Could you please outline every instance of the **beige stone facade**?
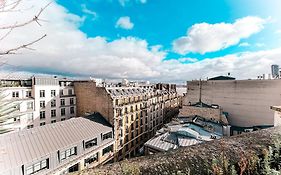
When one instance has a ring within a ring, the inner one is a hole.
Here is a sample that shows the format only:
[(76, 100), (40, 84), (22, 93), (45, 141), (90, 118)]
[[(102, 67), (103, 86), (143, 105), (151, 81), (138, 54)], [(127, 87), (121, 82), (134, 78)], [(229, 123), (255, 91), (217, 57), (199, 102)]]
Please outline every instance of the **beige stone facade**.
[[(270, 108), (270, 106), (280, 106), (281, 100), (281, 80), (223, 80), (219, 81), (202, 81), (202, 102), (209, 104), (216, 104), (221, 106), (229, 115), (228, 119), (229, 123), (233, 126), (245, 127), (262, 126), (273, 126), (275, 121), (274, 112)], [(200, 95), (200, 90), (199, 81), (192, 81), (187, 83), (187, 93), (184, 97), (183, 101), (183, 105), (187, 105), (190, 103), (197, 103)]]
[(77, 98), (77, 112), (78, 116), (82, 116), (88, 113), (98, 112), (103, 115), (106, 120), (109, 121), (114, 128), (115, 148), (115, 154), (116, 152), (115, 160), (119, 160), (135, 156), (139, 151), (144, 143), (154, 135), (158, 129), (160, 129), (165, 121), (168, 121), (171, 116), (175, 115), (179, 104), (178, 96), (175, 89), (175, 86), (165, 85), (157, 85), (153, 87), (96, 87), (95, 82), (75, 82), (74, 86)]

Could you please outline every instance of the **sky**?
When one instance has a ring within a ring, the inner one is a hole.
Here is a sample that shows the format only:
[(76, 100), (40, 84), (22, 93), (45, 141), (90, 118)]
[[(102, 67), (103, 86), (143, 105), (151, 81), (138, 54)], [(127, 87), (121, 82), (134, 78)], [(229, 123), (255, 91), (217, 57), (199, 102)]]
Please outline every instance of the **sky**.
[[(270, 65), (275, 64), (281, 64), (281, 19), (281, 0), (221, 0), (217, 1), (195, 0), (75, 0), (56, 0), (51, 3), (42, 14), (40, 24), (31, 24), (12, 31), (5, 40), (0, 41), (0, 49), (4, 50), (28, 42), (47, 33), (47, 37), (32, 46), (32, 50), (22, 50), (18, 53), (1, 58), (6, 63), (0, 71), (0, 75), (35, 75), (39, 74), (58, 75), (70, 77), (90, 77), (110, 79), (119, 79), (126, 78), (130, 80), (143, 80), (182, 83), (189, 80), (230, 74), (238, 79), (244, 79), (255, 78), (259, 75), (270, 73)], [(20, 10), (10, 13), (0, 14), (0, 25), (14, 24), (31, 18), (50, 1), (23, 0), (19, 6)], [(0, 31), (0, 37), (8, 31)]]

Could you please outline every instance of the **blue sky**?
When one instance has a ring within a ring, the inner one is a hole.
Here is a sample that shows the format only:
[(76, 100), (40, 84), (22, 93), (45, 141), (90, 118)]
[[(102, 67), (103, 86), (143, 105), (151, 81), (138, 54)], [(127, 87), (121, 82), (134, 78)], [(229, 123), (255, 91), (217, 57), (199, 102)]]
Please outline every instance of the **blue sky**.
[[(128, 1), (123, 5), (117, 0), (78, 0), (73, 1), (65, 0), (60, 0), (57, 2), (67, 8), (70, 12), (81, 16), (85, 16), (85, 22), (80, 27), (81, 31), (87, 34), (88, 37), (103, 36), (110, 40), (114, 40), (121, 37), (134, 36), (145, 40), (152, 45), (162, 45), (164, 50), (168, 50), (168, 56), (164, 59), (176, 59), (182, 57), (195, 57), (200, 60), (207, 58), (217, 57), (244, 51), (254, 51), (262, 48), (265, 49), (275, 48), (281, 42), (275, 39), (275, 33), (280, 25), (280, 13), (278, 13), (278, 4), (281, 5), (281, 3), (276, 0), (221, 0), (217, 1), (195, 0), (148, 0), (144, 3), (132, 0)], [(252, 45), (245, 47), (239, 47), (239, 44), (214, 52), (203, 54), (194, 53), (184, 54), (177, 54), (172, 49), (172, 43), (174, 39), (183, 36), (192, 25), (205, 22), (210, 24), (221, 23), (232, 23), (237, 19), (242, 18), (248, 16), (255, 16), (266, 19), (271, 18), (272, 22), (268, 22), (263, 30), (245, 39), (242, 39), (240, 43), (246, 42)], [(116, 28), (114, 23), (122, 16), (128, 16), (134, 25), (133, 29), (129, 30), (125, 30), (121, 28)], [(90, 14), (84, 13), (81, 6), (86, 6), (87, 9), (97, 13), (95, 18)]]
[[(275, 0), (71, 0), (55, 0), (42, 14), (42, 21), (40, 26), (36, 24), (23, 27), (12, 32), (5, 40), (3, 47), (15, 47), (22, 43), (30, 42), (31, 38), (35, 39), (47, 33), (47, 37), (32, 46), (33, 50), (24, 50), (19, 54), (9, 56), (6, 60), (12, 67), (6, 66), (0, 72), (17, 72), (22, 75), (45, 74), (87, 78), (92, 77), (110, 79), (120, 79), (160, 81), (165, 82), (178, 82), (182, 83), (187, 80), (230, 74), (238, 79), (255, 78), (260, 75), (270, 73), (271, 64), (281, 64), (281, 0)], [(1, 24), (13, 24), (19, 21), (28, 20), (50, 1), (48, 0), (30, 0), (21, 3), (20, 9), (29, 9), (23, 12), (17, 10), (1, 20)]]

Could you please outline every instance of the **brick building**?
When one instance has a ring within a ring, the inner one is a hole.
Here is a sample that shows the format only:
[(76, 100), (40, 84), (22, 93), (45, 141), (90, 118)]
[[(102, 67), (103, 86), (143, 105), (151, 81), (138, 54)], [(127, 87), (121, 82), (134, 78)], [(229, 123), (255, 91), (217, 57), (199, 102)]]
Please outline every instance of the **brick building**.
[(170, 120), (170, 118), (176, 115), (178, 110), (178, 97), (175, 85), (163, 84), (157, 84), (153, 86), (139, 87), (97, 87), (94, 81), (78, 81), (74, 83), (74, 87), (77, 99), (77, 116), (83, 116), (89, 113), (98, 112), (114, 127), (115, 149), (116, 155), (114, 160), (120, 160), (124, 158), (129, 158), (138, 154), (144, 143), (154, 135), (158, 129), (160, 129), (165, 122)]

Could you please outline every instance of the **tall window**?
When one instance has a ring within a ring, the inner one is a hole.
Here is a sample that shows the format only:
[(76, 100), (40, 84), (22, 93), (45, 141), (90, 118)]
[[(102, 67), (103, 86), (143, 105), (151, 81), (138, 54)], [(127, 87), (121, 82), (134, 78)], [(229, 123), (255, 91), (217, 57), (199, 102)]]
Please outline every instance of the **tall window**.
[(70, 107), (70, 114), (74, 114), (75, 113), (74, 108), (75, 107)]
[(40, 111), (40, 119), (45, 119), (45, 111)]
[(40, 101), (40, 108), (45, 108), (45, 101)]
[(77, 155), (77, 147), (73, 147), (71, 148), (61, 152), (60, 155), (60, 160), (64, 160), (74, 155)]
[(51, 90), (51, 97), (55, 97), (56, 95), (56, 90)]
[(45, 90), (40, 90), (40, 97), (45, 97)]
[(26, 97), (31, 97), (31, 91), (26, 91)]
[(74, 103), (74, 98), (70, 98), (70, 105), (73, 105)]
[(60, 93), (61, 96), (64, 95), (63, 90), (61, 88)]
[(33, 102), (27, 102), (27, 109), (33, 109)]
[(51, 101), (51, 107), (56, 107), (56, 101), (57, 100), (53, 99)]
[(42, 170), (50, 168), (49, 167), (49, 159), (44, 159), (46, 160), (43, 160), (32, 165), (27, 167), (26, 170), (26, 174), (29, 175), (34, 174)]
[(43, 126), (47, 123), (43, 122), (39, 124), (41, 125), (39, 126)]
[(68, 89), (68, 95), (72, 95), (73, 93), (72, 89)]
[(51, 110), (51, 117), (56, 117), (56, 110), (54, 109), (55, 110)]
[(65, 108), (61, 108), (61, 116), (65, 116)]
[(62, 99), (60, 100), (61, 106), (65, 106), (65, 99)]
[(18, 98), (19, 96), (19, 92), (18, 91), (14, 91), (13, 93), (12, 91), (12, 97), (14, 98)]

